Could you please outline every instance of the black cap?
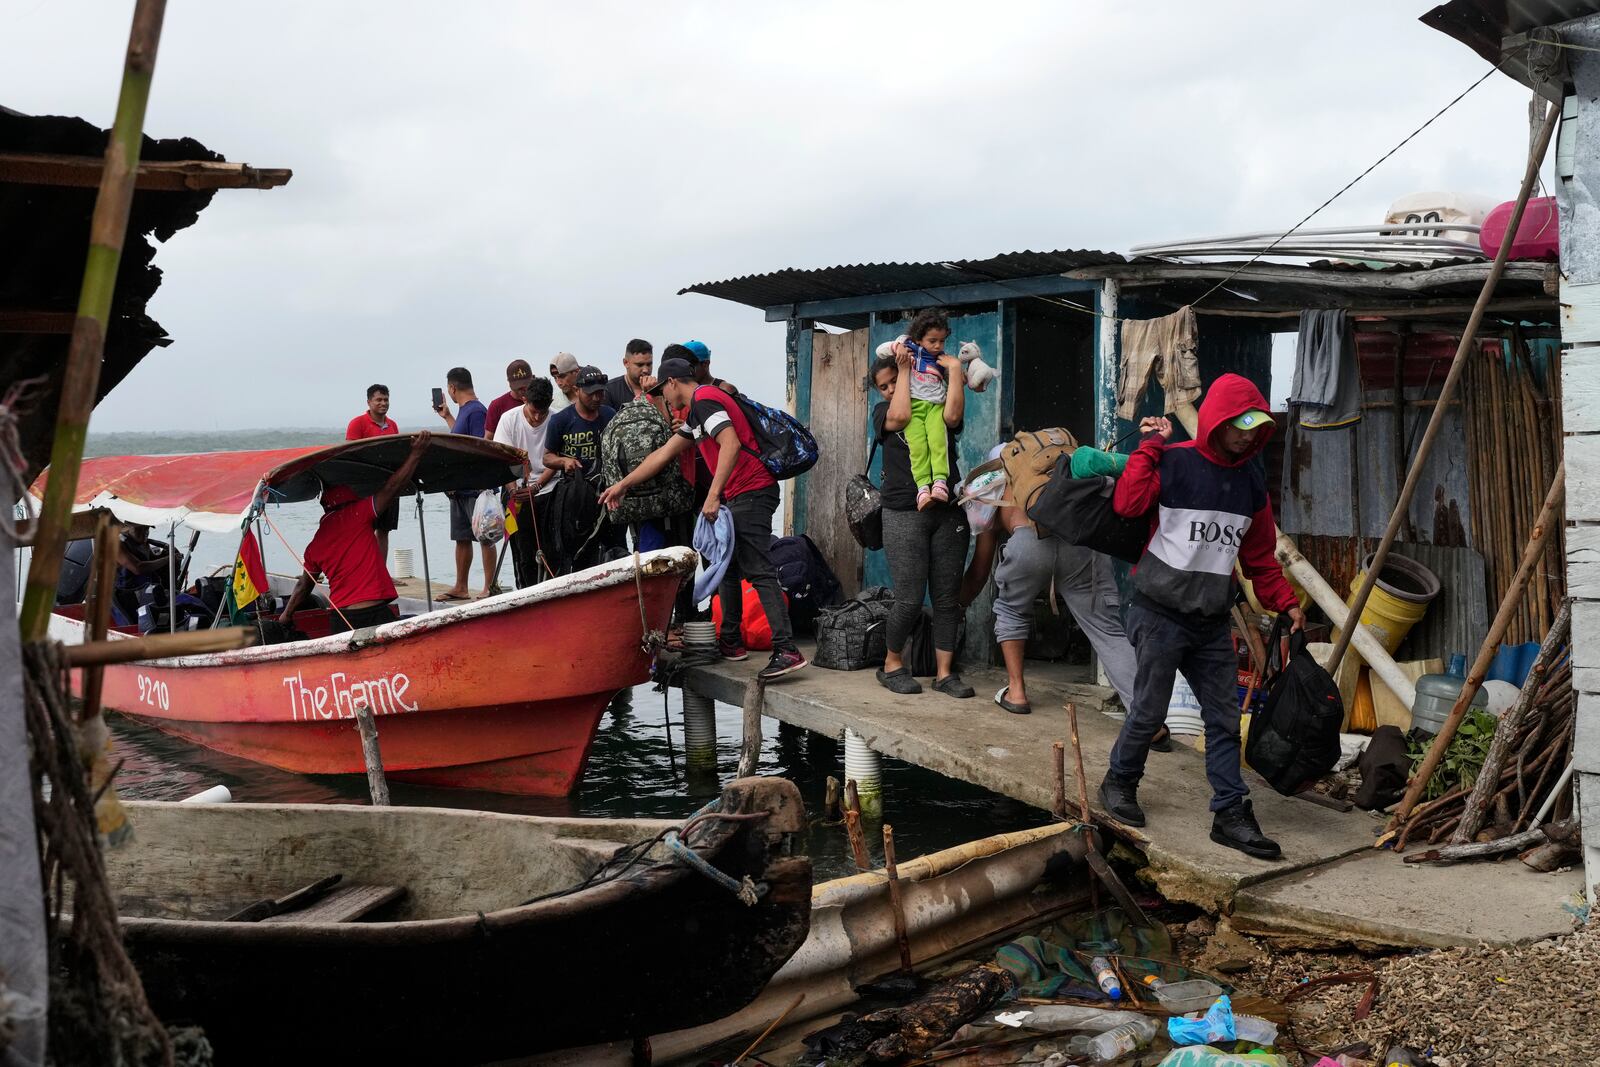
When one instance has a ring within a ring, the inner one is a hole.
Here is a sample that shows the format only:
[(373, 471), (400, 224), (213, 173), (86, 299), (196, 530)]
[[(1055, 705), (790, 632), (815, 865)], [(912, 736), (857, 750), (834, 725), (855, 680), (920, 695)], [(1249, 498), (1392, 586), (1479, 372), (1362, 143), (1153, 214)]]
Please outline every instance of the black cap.
[(590, 393), (604, 389), (609, 379), (605, 373), (596, 367), (591, 365), (581, 368), (576, 384), (577, 391)]
[(649, 390), (650, 395), (660, 395), (665, 384), (669, 379), (684, 380), (692, 380), (694, 376), (694, 370), (689, 361), (679, 358), (668, 358), (663, 360), (659, 369), (657, 384)]

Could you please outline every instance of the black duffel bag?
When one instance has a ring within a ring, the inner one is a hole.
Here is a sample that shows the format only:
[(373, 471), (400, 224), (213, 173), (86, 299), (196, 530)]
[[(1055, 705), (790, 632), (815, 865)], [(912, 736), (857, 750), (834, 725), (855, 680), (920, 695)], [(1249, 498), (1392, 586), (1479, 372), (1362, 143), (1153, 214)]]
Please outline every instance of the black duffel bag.
[(882, 666), (886, 653), (886, 622), (894, 601), (892, 591), (882, 587), (869, 587), (837, 607), (824, 608), (819, 614), (816, 623), (816, 650), (811, 662), (816, 666), (836, 670), (857, 670)]
[(1152, 528), (1148, 516), (1122, 517), (1115, 512), (1112, 501), (1116, 481), (1108, 476), (1073, 478), (1068, 454), (1059, 458), (1052, 474), (1026, 511), (1042, 535), (1053, 535), (1075, 545), (1080, 545), (1130, 563), (1139, 563)]
[(1283, 795), (1295, 795), (1335, 768), (1340, 756), (1339, 731), (1345, 717), (1337, 683), (1309, 653), (1303, 630), (1289, 636), (1290, 655), (1287, 663), (1281, 663), (1282, 635), (1291, 622), (1287, 613), (1280, 613), (1271, 631), (1266, 702), (1252, 717), (1245, 754), (1247, 764)]

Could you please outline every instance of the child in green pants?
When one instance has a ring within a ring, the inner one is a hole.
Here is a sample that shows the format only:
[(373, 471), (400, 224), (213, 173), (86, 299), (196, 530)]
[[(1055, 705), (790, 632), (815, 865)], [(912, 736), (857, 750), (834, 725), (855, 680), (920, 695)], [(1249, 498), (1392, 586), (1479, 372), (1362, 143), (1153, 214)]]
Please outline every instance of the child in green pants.
[[(911, 417), (904, 430), (914, 480), (918, 488), (916, 500), (917, 510), (925, 509), (932, 501), (948, 502), (950, 498), (948, 440), (943, 414), (948, 385), (945, 371), (938, 363), (950, 332), (943, 315), (916, 318), (913, 328), (920, 328), (921, 336), (904, 335), (879, 347), (878, 356), (894, 356), (907, 349), (914, 360), (910, 369)], [(981, 355), (977, 345), (970, 342), (962, 346), (960, 357), (965, 363)]]

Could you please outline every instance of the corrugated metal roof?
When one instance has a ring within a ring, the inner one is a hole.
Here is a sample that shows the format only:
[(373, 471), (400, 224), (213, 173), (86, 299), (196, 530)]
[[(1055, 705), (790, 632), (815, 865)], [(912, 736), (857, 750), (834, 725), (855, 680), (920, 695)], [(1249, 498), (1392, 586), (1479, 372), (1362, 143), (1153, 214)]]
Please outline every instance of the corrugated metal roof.
[(1503, 68), (1507, 74), (1527, 85), (1534, 86), (1534, 80), (1529, 70), (1526, 51), (1502, 57), (1504, 40), (1543, 27), (1555, 26), (1572, 20), (1600, 13), (1600, 3), (1595, 0), (1449, 0), (1420, 16), (1419, 21), (1466, 45), (1489, 62), (1498, 64), (1505, 60)]
[(843, 297), (914, 291), (964, 284), (1021, 279), (1061, 273), (1084, 267), (1129, 262), (1118, 253), (1095, 250), (1068, 250), (1038, 251), (1025, 250), (1005, 253), (985, 259), (914, 263), (879, 263), (840, 265), (815, 269), (789, 269), (691, 285), (680, 290), (678, 294), (699, 293), (760, 308)]

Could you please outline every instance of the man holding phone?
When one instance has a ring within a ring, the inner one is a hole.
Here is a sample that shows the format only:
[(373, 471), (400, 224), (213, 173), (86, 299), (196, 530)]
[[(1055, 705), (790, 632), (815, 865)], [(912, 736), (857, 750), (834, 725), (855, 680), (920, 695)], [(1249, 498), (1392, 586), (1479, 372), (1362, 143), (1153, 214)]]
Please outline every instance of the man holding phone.
[[(450, 524), (451, 538), (455, 545), (456, 583), (434, 598), (438, 601), (470, 600), (468, 581), (472, 558), (472, 545), (477, 542), (472, 529), (472, 512), (477, 492), (468, 491), (450, 495)], [(459, 407), (454, 417), (440, 397), (435, 410), (453, 433), (478, 438), (484, 438), (487, 413), (485, 405), (476, 398), (471, 374), (466, 368), (456, 367), (447, 372), (446, 393)], [(483, 597), (490, 595), (495, 569), (495, 551), (492, 545), (480, 544), (484, 576)]]

